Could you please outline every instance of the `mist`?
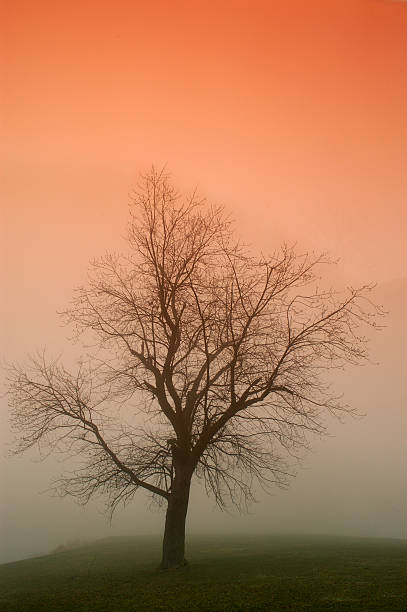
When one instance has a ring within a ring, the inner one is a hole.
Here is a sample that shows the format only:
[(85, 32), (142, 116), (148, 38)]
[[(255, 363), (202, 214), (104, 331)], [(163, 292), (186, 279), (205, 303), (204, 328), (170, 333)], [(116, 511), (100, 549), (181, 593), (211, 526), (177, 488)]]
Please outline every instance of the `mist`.
[[(127, 220), (129, 197), (140, 170), (166, 166), (183, 192), (196, 188), (209, 202), (222, 203), (236, 221), (236, 233), (257, 252), (271, 252), (285, 240), (303, 250), (328, 251), (339, 264), (326, 272), (329, 284), (340, 287), (378, 282), (373, 299), (388, 311), (384, 329), (370, 336), (371, 363), (333, 375), (333, 387), (361, 416), (327, 420), (328, 436), (309, 439), (311, 449), (289, 463), (295, 475), (287, 490), (255, 491), (256, 501), (246, 514), (220, 512), (196, 479), (193, 483), (186, 531), (191, 534), (295, 533), (407, 538), (406, 367), (407, 313), (407, 184), (404, 176), (407, 165), (407, 78), (405, 68), (406, 5), (402, 2), (383, 3), (368, 0), (295, 2), (256, 2), (250, 11), (244, 3), (205, 4), (198, 10), (171, 2), (132, 9), (121, 4), (114, 12), (102, 5), (96, 16), (90, 6), (65, 8), (45, 2), (39, 6), (13, 1), (3, 18), (4, 41), (7, 51), (1, 225), (1, 361), (24, 362), (26, 355), (44, 347), (50, 356), (60, 355), (69, 364), (77, 348), (70, 344), (71, 329), (63, 328), (57, 312), (67, 307), (74, 288), (86, 280), (87, 262), (107, 251), (121, 251)], [(48, 490), (51, 480), (72, 467), (61, 455), (40, 460), (36, 448), (21, 457), (11, 457), (12, 435), (9, 427), (7, 401), (1, 390), (0, 522), (2, 563), (50, 552), (61, 544), (118, 535), (163, 534), (164, 514), (141, 491), (126, 508), (119, 508), (109, 524), (100, 498), (81, 508), (70, 498), (53, 497)]]
[[(371, 364), (347, 370), (333, 379), (335, 389), (344, 393), (344, 400), (358, 411), (359, 417), (346, 417), (342, 424), (332, 417), (327, 423), (329, 436), (310, 439), (310, 450), (303, 453), (301, 462), (291, 458), (290, 465), (296, 476), (291, 479), (287, 490), (274, 488), (269, 495), (259, 488), (255, 489), (256, 502), (250, 506), (247, 513), (240, 513), (231, 506), (227, 512), (221, 512), (206, 494), (201, 483), (194, 478), (186, 533), (203, 535), (230, 534), (324, 534), (392, 538), (407, 538), (407, 492), (404, 482), (407, 461), (405, 453), (405, 434), (407, 422), (403, 351), (407, 337), (407, 327), (404, 315), (407, 305), (407, 278), (380, 285), (375, 292), (375, 300), (387, 309), (386, 327), (371, 338)], [(107, 518), (102, 497), (84, 507), (78, 506), (72, 499), (55, 497), (49, 490), (51, 480), (74, 466), (62, 457), (51, 456), (40, 463), (38, 450), (33, 450), (21, 457), (2, 457), (1, 545), (1, 563), (47, 553), (61, 545), (79, 544), (103, 537), (122, 535), (162, 535), (165, 514), (141, 491), (128, 506), (117, 510), (111, 523)], [(7, 411), (3, 405), (2, 418), (3, 443), (12, 444), (5, 417)]]

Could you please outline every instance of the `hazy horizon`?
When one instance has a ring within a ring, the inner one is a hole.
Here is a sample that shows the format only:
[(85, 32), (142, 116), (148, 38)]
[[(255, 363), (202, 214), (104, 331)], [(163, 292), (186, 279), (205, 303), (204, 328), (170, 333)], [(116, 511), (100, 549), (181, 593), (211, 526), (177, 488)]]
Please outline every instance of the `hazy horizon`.
[[(218, 511), (213, 500), (207, 498), (199, 481), (193, 481), (186, 533), (207, 535), (260, 534), (305, 534), (406, 539), (407, 535), (405, 512), (407, 505), (407, 489), (401, 485), (406, 463), (404, 437), (407, 414), (405, 410), (406, 392), (402, 387), (403, 367), (402, 351), (407, 335), (407, 326), (404, 315), (407, 304), (407, 278), (386, 283), (376, 289), (376, 300), (390, 311), (385, 329), (372, 336), (371, 365), (350, 368), (341, 374), (335, 388), (345, 393), (345, 398), (365, 417), (356, 418), (346, 417), (344, 424), (330, 418), (329, 435), (320, 439), (314, 438), (301, 463), (292, 462), (298, 473), (290, 482), (287, 491), (275, 488), (270, 495), (257, 489), (257, 502), (251, 506), (248, 514), (241, 514), (231, 506), (229, 513)], [(103, 511), (103, 498), (82, 507), (69, 498), (62, 499), (45, 492), (51, 480), (70, 467), (68, 461), (61, 463), (62, 457), (51, 457), (38, 464), (38, 452), (34, 450), (22, 457), (2, 458), (2, 543), (0, 563), (47, 553), (73, 540), (88, 541), (110, 536), (153, 535), (161, 537), (164, 523), (164, 512), (148, 502), (147, 496), (141, 491), (127, 507), (117, 509), (111, 525)], [(393, 391), (388, 393), (378, 382), (377, 372), (387, 376), (393, 386)], [(396, 328), (400, 347), (395, 349), (392, 336)], [(3, 413), (3, 434), (7, 430)], [(387, 395), (390, 406), (383, 404)]]

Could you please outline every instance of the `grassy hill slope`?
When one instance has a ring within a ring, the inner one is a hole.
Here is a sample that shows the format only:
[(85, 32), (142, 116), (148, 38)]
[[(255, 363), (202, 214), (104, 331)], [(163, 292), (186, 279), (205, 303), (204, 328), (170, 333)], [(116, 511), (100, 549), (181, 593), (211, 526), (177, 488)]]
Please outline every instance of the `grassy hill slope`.
[(188, 552), (190, 565), (180, 570), (162, 572), (156, 569), (160, 556), (160, 539), (148, 537), (110, 538), (72, 550), (0, 566), (0, 612), (49, 611), (117, 611), (160, 610), (213, 611), (218, 610), (317, 611), (334, 610), (346, 612), (368, 610), (407, 611), (407, 541), (319, 537), (270, 536), (256, 537), (190, 538)]

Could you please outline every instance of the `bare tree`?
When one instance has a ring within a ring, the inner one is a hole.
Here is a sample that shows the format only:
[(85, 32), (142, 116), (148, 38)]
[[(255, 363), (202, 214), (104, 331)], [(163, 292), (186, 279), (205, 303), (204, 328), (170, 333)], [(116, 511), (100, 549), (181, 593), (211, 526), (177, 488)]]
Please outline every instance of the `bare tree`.
[[(83, 362), (74, 375), (56, 361), (49, 363), (42, 355), (33, 359), (29, 368), (13, 367), (10, 373), (10, 396), (14, 428), (19, 434), (18, 453), (38, 444), (49, 449), (71, 450), (83, 462), (74, 474), (57, 482), (59, 492), (75, 496), (85, 504), (94, 493), (106, 493), (110, 512), (141, 488), (167, 505), (161, 568), (184, 565), (185, 527), (192, 475), (202, 479), (221, 507), (229, 500), (242, 507), (252, 498), (253, 482), (285, 484), (288, 476), (283, 457), (306, 443), (308, 432), (324, 433), (323, 414), (349, 411), (331, 392), (325, 374), (333, 368), (364, 362), (367, 356), (363, 327), (376, 324), (378, 310), (368, 299), (369, 286), (348, 290), (346, 295), (318, 289), (316, 271), (326, 258), (298, 253), (285, 246), (271, 256), (253, 257), (233, 236), (231, 223), (220, 208), (209, 207), (194, 194), (190, 199), (180, 198), (165, 174), (154, 170), (142, 177), (132, 205), (126, 255), (107, 255), (92, 264), (88, 285), (79, 289), (64, 317), (81, 334), (90, 332), (94, 338), (95, 356)], [(129, 417), (137, 411), (139, 418), (130, 422)]]

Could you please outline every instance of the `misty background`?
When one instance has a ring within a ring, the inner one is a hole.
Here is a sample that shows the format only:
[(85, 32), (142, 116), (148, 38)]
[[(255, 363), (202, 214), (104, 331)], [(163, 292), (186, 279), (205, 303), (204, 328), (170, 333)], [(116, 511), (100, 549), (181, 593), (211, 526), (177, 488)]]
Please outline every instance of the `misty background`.
[[(260, 489), (255, 489), (257, 503), (251, 505), (248, 514), (239, 514), (232, 506), (229, 513), (219, 511), (212, 499), (207, 497), (201, 483), (195, 479), (191, 495), (187, 532), (193, 534), (299, 533), (407, 538), (407, 489), (405, 481), (406, 468), (407, 394), (405, 383), (405, 347), (407, 339), (406, 309), (407, 305), (407, 278), (381, 284), (375, 291), (375, 300), (390, 311), (386, 319), (386, 328), (374, 334), (371, 340), (372, 365), (350, 368), (332, 377), (335, 389), (344, 393), (344, 399), (362, 415), (355, 418), (347, 416), (343, 424), (332, 418), (327, 419), (329, 436), (310, 438), (311, 451), (303, 453), (303, 461), (297, 464), (292, 458), (291, 466), (297, 473), (288, 490), (273, 489), (271, 496)], [(49, 552), (58, 546), (114, 535), (128, 535), (163, 534), (164, 515), (141, 490), (127, 507), (118, 509), (110, 524), (103, 510), (103, 498), (98, 498), (84, 507), (79, 506), (71, 499), (54, 497), (48, 490), (51, 480), (74, 465), (62, 456), (51, 456), (40, 463), (37, 449), (19, 457), (6, 457), (11, 440), (7, 419), (7, 409), (2, 399), (1, 425), (3, 449), (1, 460), (1, 563)], [(28, 348), (38, 346), (46, 336), (48, 352), (63, 353), (67, 329), (58, 327), (55, 313), (32, 332), (27, 328), (23, 338), (13, 335), (13, 342)], [(65, 352), (67, 364), (71, 362), (68, 346)]]
[[(1, 360), (23, 362), (27, 354), (46, 346), (48, 355), (63, 355), (69, 366), (72, 351), (56, 311), (68, 305), (74, 287), (85, 281), (88, 262), (106, 251), (122, 250), (130, 194), (140, 171), (166, 164), (181, 192), (195, 188), (211, 202), (222, 203), (236, 220), (236, 233), (256, 251), (270, 252), (284, 240), (302, 250), (328, 251), (339, 263), (326, 274), (334, 287), (378, 282), (373, 299), (389, 311), (385, 329), (371, 336), (371, 364), (334, 374), (334, 387), (363, 417), (327, 421), (329, 437), (309, 439), (311, 450), (303, 456), (288, 490), (256, 491), (257, 502), (247, 515), (220, 513), (197, 482), (192, 490), (187, 527), (188, 533), (318, 533), (407, 538), (407, 405), (405, 348), (407, 339), (407, 182), (404, 175), (407, 164), (407, 4), (364, 0), (188, 3), (160, 2), (145, 6), (118, 1), (114, 9), (102, 4), (96, 14), (90, 1), (65, 8), (44, 0), (34, 5), (18, 0), (4, 4), (1, 25), (5, 51), (1, 61), (5, 77), (1, 159)], [(40, 461), (36, 450), (12, 459), (8, 453), (12, 441), (6, 398), (0, 395), (0, 563), (49, 552), (60, 544), (114, 535), (162, 534), (165, 514), (151, 507), (142, 491), (108, 523), (101, 498), (82, 508), (69, 498), (55, 498), (45, 492), (52, 479), (71, 466), (59, 456)]]

